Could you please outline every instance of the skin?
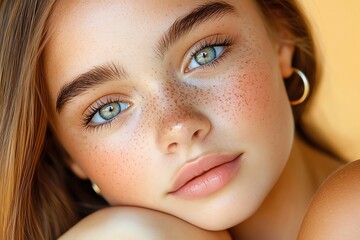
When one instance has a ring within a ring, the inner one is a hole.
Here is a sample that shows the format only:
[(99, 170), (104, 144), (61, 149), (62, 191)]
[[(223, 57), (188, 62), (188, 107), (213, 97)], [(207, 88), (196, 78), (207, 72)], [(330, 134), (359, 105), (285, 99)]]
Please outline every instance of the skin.
[[(322, 172), (308, 170), (317, 168), (305, 161), (318, 154), (294, 135), (293, 117), (283, 81), (292, 74), (291, 62), (294, 46), (283, 41), (284, 32), (270, 33), (253, 1), (226, 1), (235, 7), (236, 12), (227, 14), (221, 18), (206, 21), (196, 27), (169, 47), (162, 58), (155, 50), (159, 39), (175, 20), (207, 1), (180, 0), (176, 1), (63, 1), (59, 3), (49, 23), (53, 31), (45, 50), (45, 72), (51, 105), (51, 115), (55, 134), (70, 156), (69, 165), (80, 178), (88, 178), (99, 186), (102, 196), (113, 206), (130, 206), (149, 209), (183, 220), (194, 226), (211, 231), (225, 230), (233, 227), (231, 233), (234, 238), (243, 236), (250, 240), (262, 231), (252, 223), (263, 220), (263, 234), (275, 234), (278, 239), (292, 239), (296, 233), (308, 201), (322, 178), (335, 167), (327, 158), (322, 162), (326, 166)], [(227, 154), (242, 154), (241, 166), (234, 179), (219, 190), (207, 196), (189, 200), (169, 194), (177, 172), (188, 162), (201, 156), (214, 153)], [(124, 70), (126, 77), (116, 77), (73, 98), (60, 109), (56, 109), (56, 101), (59, 91), (76, 77), (92, 68), (109, 63), (115, 64)], [(215, 34), (222, 38), (230, 37), (232, 44), (222, 49), (226, 52), (216, 64), (186, 71), (191, 60), (189, 53), (198, 47), (201, 39), (215, 39)], [(99, 101), (109, 100), (128, 103), (129, 107), (108, 124), (100, 127), (84, 126), (84, 118)], [(295, 213), (290, 220), (280, 215), (277, 220), (265, 223), (268, 218), (290, 209)], [(284, 223), (289, 225), (289, 231), (280, 231)], [(294, 188), (305, 181), (304, 187), (292, 192)], [(309, 154), (305, 156), (300, 155), (305, 148)], [(275, 212), (274, 205), (283, 206)], [(294, 199), (285, 197), (290, 193)], [(299, 208), (292, 209), (295, 202)], [(78, 227), (80, 232), (87, 228)]]
[(305, 216), (298, 238), (298, 240), (306, 240), (310, 239), (329, 240), (337, 239), (352, 240), (359, 239), (360, 235), (359, 225), (360, 223), (360, 209), (359, 205), (360, 197), (360, 161), (358, 160), (345, 166), (333, 174), (321, 187), (313, 199)]
[[(201, 229), (189, 224), (182, 220), (169, 215), (142, 208), (124, 207), (113, 207), (100, 210), (82, 220), (74, 227), (61, 237), (60, 240), (75, 239), (79, 240), (112, 239), (125, 239), (140, 240), (144, 239), (155, 240), (177, 239), (204, 240), (230, 240), (231, 238), (229, 234), (225, 231), (218, 231), (214, 232)], [(158, 229), (165, 229), (165, 231), (158, 231)]]

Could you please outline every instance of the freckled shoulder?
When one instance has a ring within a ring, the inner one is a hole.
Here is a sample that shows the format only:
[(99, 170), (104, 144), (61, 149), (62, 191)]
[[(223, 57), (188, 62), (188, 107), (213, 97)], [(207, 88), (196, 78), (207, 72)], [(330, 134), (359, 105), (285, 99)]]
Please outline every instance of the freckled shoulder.
[(170, 239), (209, 240), (231, 240), (231, 238), (227, 231), (221, 231), (217, 232), (207, 231), (196, 227), (182, 220), (167, 214), (147, 209), (131, 207), (112, 207), (100, 210), (83, 219), (62, 236), (59, 238), (60, 240), (75, 239), (79, 240), (112, 239), (131, 239), (135, 240), (139, 239), (160, 240)]
[(323, 240), (336, 240), (341, 239), (345, 240), (360, 239), (360, 160), (348, 164), (338, 170), (327, 179), (321, 187), (313, 199), (309, 207), (303, 222), (299, 235), (298, 240), (308, 240), (312, 239)]

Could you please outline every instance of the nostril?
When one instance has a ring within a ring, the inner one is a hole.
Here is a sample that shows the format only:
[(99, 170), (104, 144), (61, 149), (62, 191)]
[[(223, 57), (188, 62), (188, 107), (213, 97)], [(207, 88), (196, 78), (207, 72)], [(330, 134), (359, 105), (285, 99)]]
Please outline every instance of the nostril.
[(175, 152), (177, 148), (178, 144), (179, 143), (174, 142), (168, 145), (168, 152), (171, 153)]
[(192, 139), (195, 139), (199, 137), (201, 133), (201, 130), (197, 130), (196, 133), (195, 131), (192, 137)]

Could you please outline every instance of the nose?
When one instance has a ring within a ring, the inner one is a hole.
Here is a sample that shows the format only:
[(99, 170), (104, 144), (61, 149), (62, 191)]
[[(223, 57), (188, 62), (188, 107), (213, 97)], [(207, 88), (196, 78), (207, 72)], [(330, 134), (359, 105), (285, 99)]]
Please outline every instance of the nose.
[(192, 145), (200, 143), (204, 141), (208, 135), (211, 129), (211, 124), (209, 119), (201, 113), (197, 112), (177, 111), (176, 113), (168, 116), (163, 120), (161, 125), (158, 130), (160, 144), (163, 151), (168, 154), (171, 153), (175, 153), (181, 149), (190, 148)]

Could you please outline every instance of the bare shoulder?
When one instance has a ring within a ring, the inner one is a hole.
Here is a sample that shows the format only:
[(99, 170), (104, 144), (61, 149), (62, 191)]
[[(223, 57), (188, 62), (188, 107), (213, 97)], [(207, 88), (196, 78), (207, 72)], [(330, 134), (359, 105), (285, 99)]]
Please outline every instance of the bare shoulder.
[(348, 240), (355, 239), (360, 239), (360, 160), (345, 165), (331, 175), (324, 183), (316, 194), (311, 203), (304, 219), (298, 239), (299, 240), (316, 239), (320, 240), (324, 239), (328, 240), (337, 239), (344, 239)]
[(90, 215), (82, 220), (62, 236), (59, 238), (60, 240), (75, 239), (79, 240), (84, 239), (90, 240), (97, 239), (147, 239), (151, 240), (174, 239), (192, 239), (227, 240), (231, 239), (229, 234), (225, 231), (216, 232), (208, 231), (198, 228), (182, 220), (167, 214), (147, 209), (132, 207), (112, 207), (100, 210)]

